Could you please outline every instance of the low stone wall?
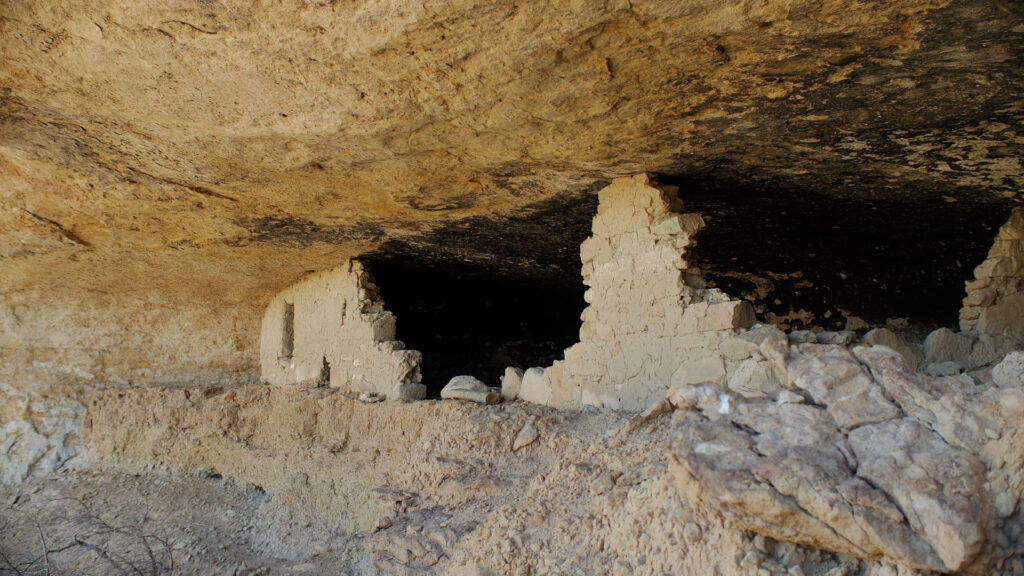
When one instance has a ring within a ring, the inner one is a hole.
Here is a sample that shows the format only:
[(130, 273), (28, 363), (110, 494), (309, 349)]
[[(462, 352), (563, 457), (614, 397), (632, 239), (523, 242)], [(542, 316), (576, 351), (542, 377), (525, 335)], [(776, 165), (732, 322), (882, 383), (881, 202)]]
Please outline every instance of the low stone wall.
[(706, 288), (692, 257), (695, 234), (705, 225), (699, 214), (684, 214), (676, 187), (659, 185), (650, 175), (640, 175), (617, 179), (600, 193), (599, 211), (593, 221), (592, 236), (581, 245), (582, 279), (589, 288), (585, 297), (590, 306), (583, 312), (579, 343), (566, 350), (565, 359), (546, 370), (542, 379), (528, 374), (520, 397), (531, 401), (563, 408), (592, 407), (634, 410), (643, 409), (662, 396), (674, 384), (707, 380), (725, 382), (728, 362), (718, 351), (719, 343), (754, 324), (754, 314), (749, 302), (733, 300), (719, 290)]
[(263, 378), (272, 385), (287, 385), (304, 383), (325, 384), (350, 392), (386, 396), (397, 383), (406, 381), (419, 382), (420, 352), (404, 350), (401, 342), (395, 340), (396, 318), (384, 309), (370, 275), (360, 262), (352, 260), (340, 268), (315, 273), (277, 295), (268, 306), (262, 322), (260, 358)]

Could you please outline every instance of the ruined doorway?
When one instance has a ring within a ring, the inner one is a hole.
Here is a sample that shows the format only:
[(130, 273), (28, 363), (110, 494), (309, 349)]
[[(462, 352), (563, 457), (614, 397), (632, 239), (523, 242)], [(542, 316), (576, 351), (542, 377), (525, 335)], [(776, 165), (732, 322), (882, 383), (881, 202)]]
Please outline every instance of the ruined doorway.
[(375, 252), (361, 257), (374, 275), (386, 308), (398, 317), (397, 338), (424, 355), (420, 373), (430, 395), (435, 397), (452, 376), (471, 374), (491, 386), (498, 386), (504, 367), (547, 366), (562, 356), (565, 348), (579, 341), (580, 315), (585, 307), (580, 270), (579, 246), (588, 235), (597, 204), (596, 195), (587, 191), (560, 195), (530, 208), (520, 215), (504, 218), (471, 218), (455, 222), (411, 242), (390, 241)]

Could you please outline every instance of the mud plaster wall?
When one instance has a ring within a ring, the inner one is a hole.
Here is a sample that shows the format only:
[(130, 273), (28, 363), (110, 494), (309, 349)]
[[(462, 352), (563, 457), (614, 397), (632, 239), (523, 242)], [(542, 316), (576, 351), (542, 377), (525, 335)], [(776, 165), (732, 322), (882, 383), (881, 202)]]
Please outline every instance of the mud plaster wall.
[(963, 332), (974, 335), (987, 335), (1005, 340), (1009, 344), (1024, 344), (1024, 208), (1015, 208), (1007, 222), (1000, 229), (986, 260), (975, 269), (975, 279), (966, 283), (966, 294), (960, 314), (960, 325)]
[(316, 381), (349, 391), (386, 395), (396, 383), (407, 381), (419, 382), (420, 352), (403, 349), (402, 343), (395, 340), (396, 320), (394, 315), (384, 309), (370, 275), (359, 261), (349, 261), (344, 267), (315, 273), (275, 296), (267, 308), (262, 324), (260, 355), (263, 378), (272, 385), (285, 385)]
[(675, 381), (688, 378), (687, 373), (700, 372), (726, 377), (724, 361), (716, 349), (719, 341), (754, 323), (753, 311), (748, 302), (732, 300), (718, 289), (707, 289), (690, 260), (695, 235), (705, 223), (698, 214), (680, 214), (683, 205), (674, 186), (660, 186), (648, 174), (617, 179), (600, 193), (598, 212), (593, 221), (592, 236), (583, 243), (580, 251), (588, 308), (583, 312), (579, 343), (566, 350), (564, 362), (557, 362), (545, 372), (550, 385), (550, 397), (540, 401), (559, 407), (589, 406), (633, 410), (643, 409), (663, 395)]

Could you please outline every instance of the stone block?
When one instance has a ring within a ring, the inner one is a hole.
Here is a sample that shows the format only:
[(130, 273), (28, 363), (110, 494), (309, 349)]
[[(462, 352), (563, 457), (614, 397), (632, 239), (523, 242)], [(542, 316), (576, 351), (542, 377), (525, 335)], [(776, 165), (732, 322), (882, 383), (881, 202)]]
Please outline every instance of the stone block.
[(546, 405), (550, 404), (551, 398), (551, 386), (544, 368), (535, 367), (527, 370), (524, 374), (521, 388), (519, 394), (519, 399), (530, 403)]
[(727, 382), (727, 378), (724, 361), (721, 357), (715, 354), (683, 363), (672, 375), (672, 386), (682, 386), (705, 383), (712, 383), (724, 388)]
[(756, 320), (753, 308), (748, 301), (728, 301), (709, 305), (707, 310), (703, 317), (698, 320), (698, 331), (712, 331), (750, 328)]
[(451, 399), (466, 400), (486, 404), (495, 404), (501, 401), (501, 394), (474, 377), (469, 375), (460, 375), (452, 378), (446, 386), (441, 391), (441, 398), (446, 399)]
[(522, 369), (514, 367), (507, 367), (504, 372), (501, 382), (501, 395), (504, 401), (512, 401), (517, 398), (521, 389), (524, 372)]
[(968, 362), (971, 352), (972, 342), (970, 338), (961, 334), (955, 333), (947, 328), (941, 328), (934, 331), (927, 336), (924, 343), (925, 362), (929, 364), (951, 361), (962, 363)]
[(863, 338), (863, 342), (869, 345), (876, 346), (885, 346), (901, 354), (906, 360), (911, 367), (917, 367), (923, 359), (923, 354), (917, 349), (908, 343), (901, 337), (887, 328), (875, 328), (865, 334)]

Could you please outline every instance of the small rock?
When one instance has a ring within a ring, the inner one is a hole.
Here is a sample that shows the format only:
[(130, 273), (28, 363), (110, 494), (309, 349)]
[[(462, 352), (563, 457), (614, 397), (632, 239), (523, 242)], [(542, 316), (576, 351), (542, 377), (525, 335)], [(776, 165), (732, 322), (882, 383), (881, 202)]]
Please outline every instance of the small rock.
[(362, 402), (367, 403), (377, 403), (383, 400), (376, 393), (368, 392), (364, 392), (359, 395), (358, 399)]
[(507, 367), (501, 381), (501, 395), (504, 401), (508, 402), (516, 399), (520, 392), (522, 385), (524, 374), (522, 369), (514, 367)]
[(530, 416), (526, 421), (515, 437), (511, 451), (515, 452), (522, 448), (531, 444), (539, 438), (540, 432), (535, 423), (536, 419), (534, 416)]
[(961, 372), (961, 367), (956, 361), (945, 361), (947, 362), (933, 363), (926, 366), (925, 371), (929, 376), (936, 377), (955, 376)]
[(825, 331), (821, 332), (816, 335), (816, 342), (823, 344), (829, 344), (847, 346), (853, 342), (856, 338), (856, 333), (849, 330), (845, 330), (841, 331)]
[(817, 342), (817, 337), (811, 330), (797, 330), (789, 333), (788, 337), (791, 344), (813, 343)]
[(501, 394), (492, 389), (475, 377), (467, 375), (454, 376), (445, 387), (441, 391), (441, 398), (446, 399), (455, 399), (472, 401), (489, 405), (498, 403), (501, 399)]
[(922, 353), (916, 348), (908, 343), (900, 336), (888, 328), (877, 328), (866, 333), (863, 339), (864, 343), (874, 346), (886, 346), (901, 354), (906, 360), (910, 366), (914, 368), (918, 367), (923, 359)]
[(772, 396), (780, 390), (780, 385), (767, 361), (749, 358), (741, 363), (728, 378), (728, 387), (742, 396), (751, 399), (762, 398), (766, 396)]
[(703, 532), (700, 526), (694, 522), (691, 521), (686, 523), (683, 530), (683, 535), (686, 541), (692, 545), (697, 543), (703, 538)]

